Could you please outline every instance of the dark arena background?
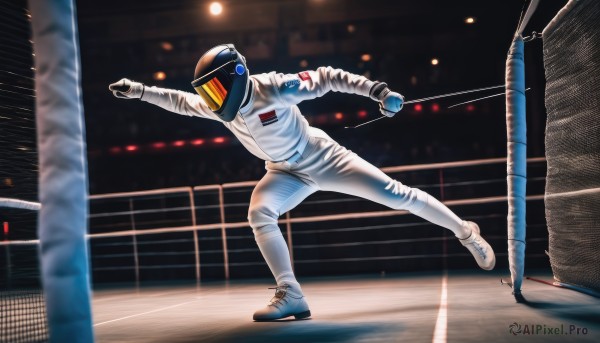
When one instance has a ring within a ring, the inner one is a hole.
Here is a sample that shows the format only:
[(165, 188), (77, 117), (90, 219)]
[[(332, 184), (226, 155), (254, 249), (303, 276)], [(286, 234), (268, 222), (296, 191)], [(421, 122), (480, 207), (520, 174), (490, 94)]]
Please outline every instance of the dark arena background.
[[(0, 177), (0, 343), (31, 342), (600, 342), (599, 175), (600, 127), (600, 6), (594, 1), (510, 1), (258, 0), (82, 1), (0, 0)], [(107, 85), (124, 78), (155, 86), (195, 93), (191, 85), (197, 61), (210, 47), (231, 42), (246, 58), (251, 75), (273, 71), (293, 74), (327, 65), (385, 83), (409, 101), (397, 115), (355, 128), (349, 128), (381, 117), (377, 103), (367, 97), (333, 92), (298, 105), (308, 122), (400, 182), (433, 195), (463, 219), (476, 222), (497, 255), (493, 271), (483, 271), (451, 232), (409, 213), (336, 192), (317, 192), (278, 219), (295, 272), (312, 309), (310, 319), (254, 322), (251, 315), (273, 296), (274, 279), (258, 248), (247, 218), (251, 192), (265, 173), (265, 162), (250, 154), (221, 122), (174, 114), (143, 101), (114, 98)], [(524, 33), (526, 156), (518, 156), (526, 165), (527, 187), (521, 198), (527, 207), (514, 209), (508, 184), (513, 163), (507, 148), (507, 100), (505, 92), (507, 56), (516, 28), (524, 24)], [(509, 214), (517, 212), (526, 223), (525, 256), (514, 261), (508, 252), (513, 238)], [(436, 96), (483, 88), (487, 90), (430, 99)], [(54, 144), (54, 136), (71, 138)], [(74, 164), (79, 174), (68, 174)], [(66, 179), (49, 181), (55, 174)]]

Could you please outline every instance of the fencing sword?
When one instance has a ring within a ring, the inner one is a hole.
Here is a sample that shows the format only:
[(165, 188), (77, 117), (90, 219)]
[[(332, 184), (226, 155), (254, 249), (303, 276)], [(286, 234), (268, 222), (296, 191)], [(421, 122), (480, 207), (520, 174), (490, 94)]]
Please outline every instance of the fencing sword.
[[(494, 89), (502, 88), (506, 86), (503, 83), (502, 85), (492, 86), (480, 88), (461, 91), (449, 93), (417, 99), (406, 101), (403, 103), (406, 104), (419, 103), (432, 100), (437, 99), (454, 96), (471, 93)], [(345, 129), (352, 129), (360, 127), (369, 124), (373, 122), (385, 118), (389, 118), (386, 116), (382, 116), (377, 118), (355, 126), (349, 126), (351, 127), (346, 126)]]
[[(448, 109), (451, 108), (466, 104), (475, 102), (486, 99), (499, 96), (504, 95), (507, 93), (505, 92), (501, 92), (503, 93), (499, 93), (483, 97), (456, 104), (447, 107)], [(525, 91), (527, 91), (531, 89), (532, 88), (526, 88)]]

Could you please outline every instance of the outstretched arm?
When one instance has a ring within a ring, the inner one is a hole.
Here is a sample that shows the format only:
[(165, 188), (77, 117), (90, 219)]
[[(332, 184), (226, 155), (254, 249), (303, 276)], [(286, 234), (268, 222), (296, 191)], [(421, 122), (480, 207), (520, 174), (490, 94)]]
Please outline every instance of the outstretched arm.
[(199, 96), (194, 94), (177, 90), (162, 88), (145, 86), (144, 84), (126, 79), (122, 79), (109, 85), (109, 89), (115, 97), (126, 99), (139, 99), (153, 104), (163, 108), (171, 112), (189, 116), (196, 116), (209, 119), (218, 120), (217, 115), (212, 112), (203, 102)]
[(379, 102), (381, 113), (389, 117), (394, 115), (401, 110), (404, 100), (403, 96), (390, 90), (385, 83), (372, 81), (362, 76), (350, 73), (340, 69), (335, 69), (331, 67), (321, 67), (314, 71), (306, 71), (296, 74), (274, 74), (274, 81), (283, 101), (290, 105), (294, 105), (302, 101), (316, 98), (322, 96), (330, 91), (356, 94), (368, 97)]

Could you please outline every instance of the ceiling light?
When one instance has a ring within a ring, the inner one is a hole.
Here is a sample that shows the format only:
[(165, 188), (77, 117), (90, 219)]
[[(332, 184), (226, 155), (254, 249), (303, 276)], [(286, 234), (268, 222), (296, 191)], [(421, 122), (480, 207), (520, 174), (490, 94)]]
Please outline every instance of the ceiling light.
[(223, 9), (222, 5), (218, 2), (212, 2), (209, 7), (209, 12), (210, 10), (211, 15), (216, 16), (220, 15), (222, 13)]
[(166, 51), (172, 51), (174, 48), (172, 44), (172, 43), (166, 41), (161, 43), (161, 48)]
[(153, 78), (156, 80), (161, 81), (166, 79), (166, 73), (162, 71), (158, 71), (153, 74)]

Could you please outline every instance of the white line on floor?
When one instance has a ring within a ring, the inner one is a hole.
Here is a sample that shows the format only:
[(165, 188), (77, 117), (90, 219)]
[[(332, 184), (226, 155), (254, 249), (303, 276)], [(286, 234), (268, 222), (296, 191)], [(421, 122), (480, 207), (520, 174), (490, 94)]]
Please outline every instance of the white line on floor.
[(141, 313), (128, 316), (111, 320), (94, 324), (94, 327), (102, 325), (109, 323), (126, 319), (143, 315), (157, 312), (176, 307), (183, 305), (188, 304), (195, 302), (197, 302), (200, 300), (192, 300), (194, 301), (190, 301), (170, 306), (154, 310)]
[(433, 338), (432, 343), (447, 343), (447, 278), (448, 280), (447, 273), (445, 271), (442, 280), (442, 286), (440, 304), (436, 323), (435, 325)]

